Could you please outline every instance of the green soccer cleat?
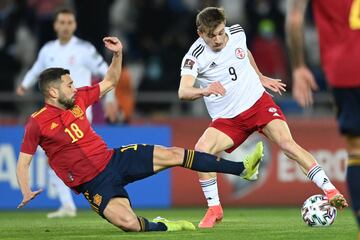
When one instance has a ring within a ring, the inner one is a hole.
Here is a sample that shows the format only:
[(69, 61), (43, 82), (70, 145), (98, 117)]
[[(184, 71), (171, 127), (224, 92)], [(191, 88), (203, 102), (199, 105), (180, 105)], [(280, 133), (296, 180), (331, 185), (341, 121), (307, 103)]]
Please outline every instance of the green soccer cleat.
[(243, 162), (244, 164), (245, 169), (244, 170), (240, 176), (244, 179), (245, 179), (249, 181), (254, 181), (258, 179), (258, 172), (259, 166), (263, 156), (263, 144), (261, 141), (256, 144), (255, 150), (250, 154), (246, 156)]
[(341, 210), (346, 207), (348, 207), (348, 204), (346, 200), (342, 194), (336, 189), (332, 189), (330, 190), (326, 190), (324, 191), (328, 200), (331, 205), (340, 210)]
[(166, 219), (159, 216), (154, 219), (153, 218), (153, 222), (160, 222), (164, 223), (167, 227), (167, 231), (174, 231), (191, 230), (196, 230), (195, 226), (190, 222), (188, 221), (182, 220), (170, 221)]

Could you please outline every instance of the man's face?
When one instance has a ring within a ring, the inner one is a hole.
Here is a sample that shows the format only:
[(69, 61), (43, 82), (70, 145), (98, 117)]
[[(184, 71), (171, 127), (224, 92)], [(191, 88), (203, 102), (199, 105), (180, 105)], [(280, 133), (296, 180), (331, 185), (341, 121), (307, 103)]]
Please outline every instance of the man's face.
[(214, 51), (217, 52), (223, 49), (225, 46), (228, 38), (225, 32), (225, 25), (226, 24), (222, 23), (215, 28), (213, 32), (209, 33), (205, 33), (198, 31), (199, 36), (203, 39), (208, 46)]
[(61, 82), (60, 86), (58, 90), (58, 102), (62, 105), (67, 109), (69, 109), (73, 108), (75, 101), (75, 95), (77, 91), (73, 84), (73, 80), (71, 79), (70, 75), (66, 74), (61, 77)]
[(73, 14), (67, 13), (60, 13), (57, 17), (55, 22), (54, 25), (54, 29), (59, 39), (70, 39), (73, 35), (76, 29), (76, 22), (75, 17)]

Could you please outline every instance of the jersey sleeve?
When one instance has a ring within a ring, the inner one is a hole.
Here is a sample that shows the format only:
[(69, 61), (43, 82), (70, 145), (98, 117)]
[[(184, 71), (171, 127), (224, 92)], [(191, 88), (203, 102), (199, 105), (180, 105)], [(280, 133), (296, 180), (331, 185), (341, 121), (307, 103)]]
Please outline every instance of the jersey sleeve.
[(183, 59), (181, 65), (181, 76), (188, 75), (194, 76), (196, 78), (198, 74), (199, 65), (198, 60), (197, 58), (189, 54), (187, 54)]
[(76, 98), (77, 97), (81, 98), (84, 103), (85, 107), (86, 108), (91, 105), (98, 101), (100, 97), (100, 89), (99, 84), (94, 84), (96, 85), (82, 87), (77, 89), (78, 90), (77, 94)]
[(27, 89), (31, 87), (36, 83), (37, 79), (41, 72), (45, 69), (44, 62), (45, 55), (44, 52), (45, 52), (44, 48), (42, 48), (39, 53), (37, 58), (35, 62), (31, 68), (26, 74), (21, 84), (25, 89)]
[(98, 75), (102, 77), (104, 77), (107, 71), (108, 67), (108, 65), (103, 58), (97, 51), (96, 49), (92, 44), (88, 43), (87, 45), (86, 43), (86, 53), (87, 55), (85, 65), (86, 63), (86, 65), (93, 75)]
[(238, 24), (236, 24), (231, 26), (227, 29), (227, 33), (229, 33), (231, 38), (233, 38), (237, 41), (243, 41), (246, 45), (246, 35), (244, 29)]
[(35, 154), (35, 153), (40, 142), (41, 135), (41, 131), (37, 123), (31, 116), (25, 126), (25, 130), (23, 140), (20, 151), (31, 155)]

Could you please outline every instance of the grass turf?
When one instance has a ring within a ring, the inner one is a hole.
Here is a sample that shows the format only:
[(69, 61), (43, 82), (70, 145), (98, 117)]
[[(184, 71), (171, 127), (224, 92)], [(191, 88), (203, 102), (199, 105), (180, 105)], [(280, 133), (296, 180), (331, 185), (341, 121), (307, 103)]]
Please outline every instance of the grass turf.
[[(42, 211), (27, 211), (23, 210), (13, 211), (0, 211), (0, 239), (77, 239), (147, 239), (166, 239), (219, 240), (244, 239), (248, 240), (273, 239), (290, 239), (294, 240), (307, 239), (321, 239), (352, 240), (356, 239), (356, 224), (351, 212), (349, 209), (339, 212), (334, 224), (330, 227), (318, 228), (311, 228), (306, 226), (302, 221), (299, 208), (225, 208), (225, 219), (213, 229), (198, 229), (194, 231), (170, 232), (128, 233), (119, 230), (97, 215), (93, 212), (85, 210), (79, 212), (78, 216), (74, 218), (58, 219), (46, 219), (46, 212)], [(151, 219), (160, 216), (167, 218), (170, 220), (181, 219), (188, 220), (192, 222), (196, 225), (204, 213), (204, 209), (193, 209), (136, 210), (137, 214)]]

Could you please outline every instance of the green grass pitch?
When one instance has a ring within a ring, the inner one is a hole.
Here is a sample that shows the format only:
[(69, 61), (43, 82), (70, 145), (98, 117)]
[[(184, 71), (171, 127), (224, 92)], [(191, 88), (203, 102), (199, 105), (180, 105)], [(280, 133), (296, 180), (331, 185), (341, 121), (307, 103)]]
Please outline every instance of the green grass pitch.
[[(77, 217), (64, 219), (46, 219), (46, 211), (40, 211), (19, 210), (15, 211), (0, 211), (0, 239), (67, 239), (95, 239), (99, 240), (112, 239), (162, 239), (221, 240), (242, 239), (247, 240), (274, 239), (295, 240), (302, 239), (306, 240), (317, 239), (355, 240), (357, 228), (352, 213), (349, 209), (339, 212), (337, 218), (332, 226), (323, 228), (311, 228), (306, 226), (302, 221), (300, 214), (300, 208), (224, 208), (225, 217), (222, 223), (218, 224), (215, 228), (206, 230), (200, 229), (193, 231), (171, 232), (131, 233), (124, 232), (116, 228), (90, 210), (84, 210), (80, 211)], [(186, 209), (136, 210), (137, 214), (151, 219), (160, 216), (167, 218), (170, 220), (179, 219), (189, 220), (196, 225), (204, 213), (205, 209), (192, 208)]]

